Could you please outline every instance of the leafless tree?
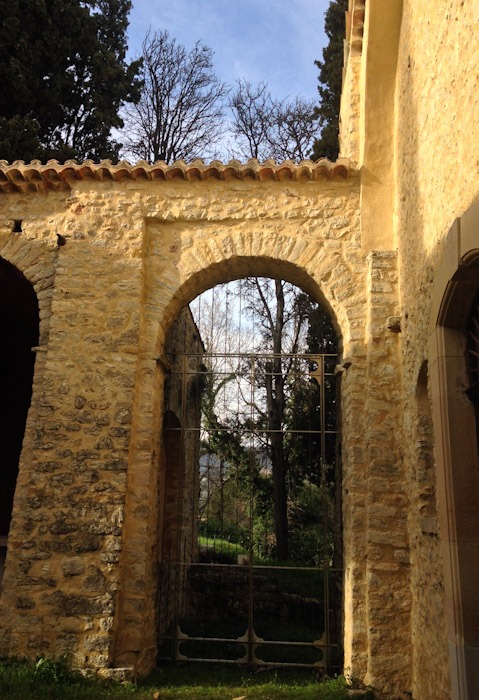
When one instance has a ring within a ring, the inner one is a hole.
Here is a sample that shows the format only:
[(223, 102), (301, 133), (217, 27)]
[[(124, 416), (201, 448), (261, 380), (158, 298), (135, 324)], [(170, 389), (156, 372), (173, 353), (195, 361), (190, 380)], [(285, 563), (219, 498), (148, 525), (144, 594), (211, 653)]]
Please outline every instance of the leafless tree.
[(125, 144), (125, 155), (146, 160), (151, 163), (160, 160), (171, 163), (178, 159), (191, 160), (197, 157), (205, 157), (219, 139), (223, 131), (223, 107), (228, 91), (227, 86), (217, 78), (213, 71), (213, 51), (198, 41), (190, 51), (169, 36), (168, 31), (156, 32), (149, 30), (142, 45), (143, 71), (143, 86), (140, 101), (130, 107), (125, 115), (125, 128), (122, 134)]
[(273, 158), (278, 161), (290, 159), (297, 162), (309, 157), (320, 126), (314, 102), (297, 97), (290, 101), (286, 100), (280, 101), (273, 99), (265, 82), (255, 85), (245, 80), (238, 80), (237, 86), (228, 103), (233, 116), (231, 129), (234, 139), (231, 154), (239, 158), (255, 158), (262, 160)]
[(267, 84), (262, 82), (255, 86), (245, 80), (239, 80), (235, 91), (230, 97), (229, 106), (233, 114), (231, 129), (235, 141), (232, 150), (232, 155), (241, 158), (255, 158), (263, 160), (270, 156), (270, 136), (273, 130), (276, 104), (268, 90)]
[(277, 110), (274, 128), (271, 141), (271, 147), (272, 157), (278, 161), (290, 159), (296, 162), (310, 158), (314, 141), (318, 136), (319, 123), (315, 103), (296, 96), (291, 102), (282, 102)]

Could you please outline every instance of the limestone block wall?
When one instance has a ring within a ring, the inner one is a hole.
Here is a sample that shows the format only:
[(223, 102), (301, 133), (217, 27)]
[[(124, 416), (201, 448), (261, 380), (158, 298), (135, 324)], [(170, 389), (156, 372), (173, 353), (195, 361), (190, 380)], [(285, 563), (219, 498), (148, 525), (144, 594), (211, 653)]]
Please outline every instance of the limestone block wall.
[(177, 609), (183, 610), (188, 602), (185, 596), (187, 573), (184, 563), (197, 561), (199, 549), (198, 540), (199, 474), (201, 409), (201, 378), (204, 347), (197, 328), (189, 308), (185, 306), (171, 326), (165, 345), (166, 372), (163, 427), (160, 437), (159, 487), (158, 586), (158, 637), (165, 633)]
[(340, 119), (340, 131), (339, 135), (340, 153), (351, 159), (356, 165), (360, 160), (360, 80), (365, 12), (365, 0), (349, 0), (346, 16), (346, 35), (344, 43), (344, 50), (342, 84)]
[[(344, 162), (333, 163), (300, 164), (156, 165), (14, 165), (0, 168), (0, 238), (7, 249), (16, 235), (29, 251), (42, 245), (52, 259), (50, 328), (35, 375), (35, 385), (22, 455), (1, 600), (1, 653), (36, 655), (70, 652), (78, 664), (97, 668), (128, 665), (143, 673), (154, 664), (157, 642), (158, 560), (162, 488), (164, 390), (166, 366), (165, 337), (183, 305), (214, 284), (249, 275), (276, 276), (289, 280), (325, 304), (334, 318), (342, 345), (342, 440), (344, 485), (345, 665), (354, 676), (371, 680), (379, 688), (399, 693), (409, 686), (408, 559), (402, 507), (404, 499), (395, 426), (400, 367), (397, 335), (387, 325), (397, 308), (396, 255), (367, 249), (361, 233), (359, 176)], [(12, 234), (14, 220), (23, 222), (21, 234)]]
[[(173, 414), (173, 420), (165, 413), (162, 435), (162, 440), (168, 431), (175, 455), (165, 454), (165, 464), (160, 467), (160, 535), (160, 561), (196, 561), (198, 557), (197, 524), (199, 493), (199, 459), (200, 443), (202, 374), (204, 348), (199, 332), (189, 308), (185, 307), (170, 328), (165, 345), (165, 353), (167, 378), (165, 383), (164, 400), (164, 410)], [(165, 522), (162, 522), (162, 510), (164, 514)]]
[[(399, 250), (401, 310), (403, 327), (404, 427), (405, 456), (411, 499), (409, 511), (412, 565), (413, 695), (426, 700), (450, 697), (450, 688), (444, 604), (444, 571), (440, 545), (442, 534), (437, 524), (436, 495), (436, 469), (431, 417), (431, 385), (428, 386), (427, 345), (430, 329), (432, 292), (441, 285), (439, 270), (446, 236), (455, 219), (465, 212), (479, 191), (479, 176), (477, 166), (479, 79), (477, 56), (477, 35), (478, 9), (475, 3), (445, 0), (435, 4), (434, 9), (422, 0), (404, 0), (398, 58), (396, 92), (396, 238)], [(443, 438), (436, 434), (436, 452)]]
[[(364, 172), (361, 181), (362, 245), (397, 250), (398, 290), (401, 331), (397, 338), (400, 370), (398, 425), (399, 451), (407, 514), (407, 538), (410, 548), (411, 586), (411, 694), (421, 700), (475, 697), (477, 692), (460, 688), (462, 670), (448, 652), (445, 587), (451, 599), (451, 578), (461, 575), (453, 563), (450, 572), (445, 565), (443, 550), (448, 533), (441, 532), (441, 524), (454, 519), (442, 495), (438, 502), (438, 457), (448, 450), (446, 438), (432, 421), (438, 394), (443, 402), (449, 388), (431, 385), (428, 343), (447, 284), (460, 263), (458, 253), (479, 247), (477, 224), (460, 219), (477, 198), (479, 183), (477, 163), (478, 124), (477, 120), (479, 71), (477, 56), (477, 26), (479, 11), (476, 3), (459, 0), (442, 0), (432, 6), (424, 0), (392, 0), (386, 5), (376, 0), (367, 0), (360, 58), (351, 51), (344, 73), (341, 136), (341, 153), (358, 153), (358, 166)], [(454, 627), (456, 601), (449, 600), (449, 628)], [(351, 38), (357, 1), (349, 1)], [(460, 647), (463, 642), (459, 626), (449, 642)], [(446, 242), (452, 225), (457, 227), (453, 247)], [(451, 689), (449, 657), (453, 659), (451, 671), (455, 680)], [(359, 117), (355, 107), (359, 94)], [(459, 384), (453, 389), (456, 398)]]
[(367, 537), (368, 545), (367, 590), (368, 660), (366, 682), (381, 690), (388, 690), (383, 678), (394, 677), (397, 690), (407, 691), (410, 683), (410, 655), (409, 638), (403, 633), (410, 628), (411, 600), (409, 586), (409, 541), (407, 528), (408, 496), (404, 482), (404, 466), (401, 456), (401, 437), (397, 430), (401, 420), (401, 399), (400, 346), (396, 323), (397, 315), (397, 254), (392, 251), (375, 251), (368, 255), (368, 274), (370, 291), (367, 322), (368, 345), (366, 414), (368, 418), (366, 433), (368, 494), (367, 499)]

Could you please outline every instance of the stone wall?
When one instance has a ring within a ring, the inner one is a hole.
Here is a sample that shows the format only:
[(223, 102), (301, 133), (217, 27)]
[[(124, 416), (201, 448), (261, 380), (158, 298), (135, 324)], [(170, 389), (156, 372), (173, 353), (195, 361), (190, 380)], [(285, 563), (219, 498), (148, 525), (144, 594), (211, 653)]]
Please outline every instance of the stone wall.
[[(389, 2), (351, 0), (341, 128), (343, 153), (354, 162), (285, 164), (129, 164), (4, 165), (0, 166), (0, 256), (16, 265), (33, 284), (39, 300), (41, 324), (32, 398), (22, 453), (1, 598), (0, 654), (55, 655), (69, 651), (80, 666), (100, 668), (128, 665), (143, 673), (155, 663), (158, 626), (158, 534), (164, 521), (165, 445), (162, 441), (166, 368), (165, 339), (181, 308), (196, 295), (218, 283), (248, 275), (279, 276), (299, 286), (328, 307), (341, 339), (341, 416), (343, 477), (345, 666), (351, 674), (395, 698), (474, 700), (474, 664), (464, 653), (464, 633), (477, 637), (477, 575), (453, 560), (455, 552), (479, 562), (479, 533), (471, 545), (459, 505), (457, 473), (469, 476), (464, 493), (477, 491), (475, 436), (451, 419), (469, 448), (453, 461), (445, 417), (451, 406), (471, 412), (464, 394), (464, 356), (460, 298), (440, 320), (441, 302), (461, 279), (467, 289), (479, 287), (475, 266), (467, 267), (464, 256), (479, 248), (479, 217), (474, 206), (479, 186), (477, 162), (478, 122), (477, 7), (468, 0), (441, 0), (432, 7), (424, 0), (393, 0)], [(459, 623), (463, 593), (472, 614)], [(461, 371), (447, 374), (449, 352)], [(478, 518), (468, 510), (471, 531), (479, 531)], [(458, 526), (467, 547), (456, 543)]]
[[(475, 3), (449, 0), (438, 3), (433, 10), (424, 0), (404, 0), (397, 70), (396, 199), (396, 234), (400, 256), (401, 312), (403, 321), (404, 445), (411, 495), (409, 512), (413, 578), (413, 696), (430, 700), (450, 697), (449, 667), (447, 655), (444, 598), (444, 565), (440, 542), (445, 533), (438, 530), (436, 504), (436, 475), (432, 426), (431, 387), (427, 385), (427, 348), (431, 320), (431, 302), (434, 286), (440, 286), (439, 271), (446, 235), (457, 217), (464, 213), (479, 192), (479, 176), (477, 165), (478, 122), (475, 116), (479, 107), (479, 74), (477, 58), (477, 24), (479, 16)], [(444, 439), (437, 433), (434, 438), (438, 444)]]
[[(470, 205), (478, 198), (479, 176), (477, 166), (479, 71), (477, 59), (477, 26), (479, 10), (473, 1), (442, 0), (433, 6), (422, 0), (392, 0), (385, 5), (378, 0), (367, 0), (365, 10), (359, 70), (357, 51), (350, 52), (342, 100), (342, 153), (357, 153), (357, 166), (362, 170), (361, 188), (362, 242), (370, 241), (376, 248), (397, 248), (399, 315), (398, 351), (400, 360), (399, 401), (397, 432), (407, 515), (407, 538), (410, 548), (411, 586), (411, 694), (422, 700), (454, 697), (468, 700), (477, 696), (465, 669), (478, 663), (456, 654), (465, 644), (459, 591), (471, 583), (450, 552), (444, 559), (455, 538), (468, 540), (475, 535), (455, 532), (455, 523), (463, 521), (464, 514), (454, 513), (454, 493), (454, 476), (443, 471), (451, 449), (442, 416), (448, 402), (465, 403), (462, 375), (445, 383), (444, 369), (437, 362), (438, 354), (459, 354), (458, 360), (464, 365), (464, 348), (448, 346), (442, 334), (439, 342), (434, 334), (442, 299), (462, 264), (461, 256), (479, 247), (479, 225)], [(349, 0), (349, 41), (358, 46), (360, 20), (358, 0)], [(477, 619), (477, 608), (468, 601), (469, 618)], [(469, 533), (477, 531), (477, 517), (471, 516)], [(474, 478), (461, 488), (476, 491)], [(456, 300), (457, 318), (466, 312)], [(451, 309), (448, 324), (459, 324)], [(474, 460), (473, 447), (466, 460)], [(456, 236), (447, 235), (455, 226)]]
[(189, 562), (198, 560), (197, 524), (199, 493), (199, 464), (202, 378), (204, 347), (194, 320), (187, 306), (179, 314), (169, 331), (165, 345), (166, 377), (164, 395), (164, 418), (162, 440), (170, 442), (171, 449), (162, 449), (166, 462), (160, 466), (160, 561)]
[[(367, 328), (370, 318), (381, 337), (390, 338), (387, 321), (396, 302), (390, 301), (392, 272), (378, 260), (373, 274), (361, 241), (358, 175), (343, 162), (333, 165), (323, 161), (298, 166), (268, 164), (163, 166), (91, 165), (9, 166), (2, 169), (0, 225), (6, 260), (12, 244), (21, 245), (33, 258), (39, 246), (51, 258), (49, 283), (51, 310), (41, 311), (43, 320), (50, 323), (37, 363), (34, 390), (20, 468), (2, 595), (2, 653), (35, 655), (71, 652), (77, 664), (98, 668), (129, 664), (142, 673), (154, 663), (157, 642), (158, 536), (164, 484), (161, 478), (165, 367), (165, 336), (184, 304), (214, 284), (252, 274), (283, 277), (325, 303), (334, 318), (342, 342), (345, 551), (347, 602), (345, 607), (346, 655), (351, 672), (360, 677), (366, 669), (370, 636), (366, 604), (372, 584), (383, 605), (396, 603), (377, 591), (389, 581), (368, 575), (369, 546), (366, 541), (368, 499), (364, 479), (369, 460), (365, 429), (368, 424), (366, 388), (375, 378), (367, 358), (379, 341)], [(392, 688), (402, 682), (403, 669), (395, 668), (387, 682)], [(402, 563), (394, 568), (399, 582), (408, 572)], [(13, 220), (21, 220), (22, 233), (12, 233)], [(389, 566), (391, 549), (378, 544)], [(387, 390), (384, 383), (377, 385), (377, 400)], [(29, 277), (21, 258), (12, 261)], [(390, 434), (391, 452), (395, 454), (395, 434)], [(388, 522), (376, 525), (387, 535)], [(384, 439), (369, 432), (372, 443)]]
[(184, 563), (197, 561), (199, 556), (198, 533), (200, 435), (201, 417), (201, 396), (204, 347), (190, 310), (187, 306), (179, 314), (169, 331), (165, 345), (166, 377), (164, 395), (164, 410), (163, 429), (160, 438), (159, 489), (159, 525), (158, 548), (159, 569), (158, 574), (158, 638), (163, 634), (171, 623), (173, 615), (186, 606), (187, 602), (185, 598), (187, 570)]

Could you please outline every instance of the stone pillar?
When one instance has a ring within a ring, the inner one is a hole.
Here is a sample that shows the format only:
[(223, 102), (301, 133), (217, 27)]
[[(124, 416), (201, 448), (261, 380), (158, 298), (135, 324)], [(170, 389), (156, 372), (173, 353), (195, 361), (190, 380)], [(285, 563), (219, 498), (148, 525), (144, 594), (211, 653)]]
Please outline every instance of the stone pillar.
[(401, 693), (410, 690), (410, 604), (409, 557), (407, 529), (407, 511), (408, 505), (401, 453), (401, 382), (399, 345), (400, 331), (399, 320), (396, 316), (398, 307), (396, 253), (391, 251), (370, 252), (367, 272), (368, 304), (366, 336), (367, 358), (367, 396), (365, 406), (365, 441), (368, 467), (367, 474), (367, 529), (366, 590), (368, 665), (364, 681), (381, 691)]
[(357, 339), (348, 349), (348, 353), (343, 359), (341, 378), (341, 437), (343, 496), (343, 549), (344, 571), (344, 668), (345, 674), (357, 678), (365, 678), (368, 655), (365, 600), (366, 580), (365, 562), (366, 558), (366, 538), (367, 464), (365, 444), (365, 399), (367, 390), (366, 359), (363, 343)]

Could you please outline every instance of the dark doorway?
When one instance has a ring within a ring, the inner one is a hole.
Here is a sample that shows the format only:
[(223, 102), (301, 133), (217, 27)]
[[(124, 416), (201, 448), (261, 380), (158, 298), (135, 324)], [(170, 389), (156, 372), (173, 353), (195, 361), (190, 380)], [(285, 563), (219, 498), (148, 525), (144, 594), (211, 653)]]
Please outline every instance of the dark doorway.
[(9, 530), (18, 471), (19, 460), (23, 441), (26, 419), (31, 400), (35, 355), (31, 349), (39, 343), (39, 314), (37, 297), (31, 284), (15, 266), (0, 258), (0, 326), (1, 332), (0, 355), (0, 536), (0, 543), (5, 550)]

